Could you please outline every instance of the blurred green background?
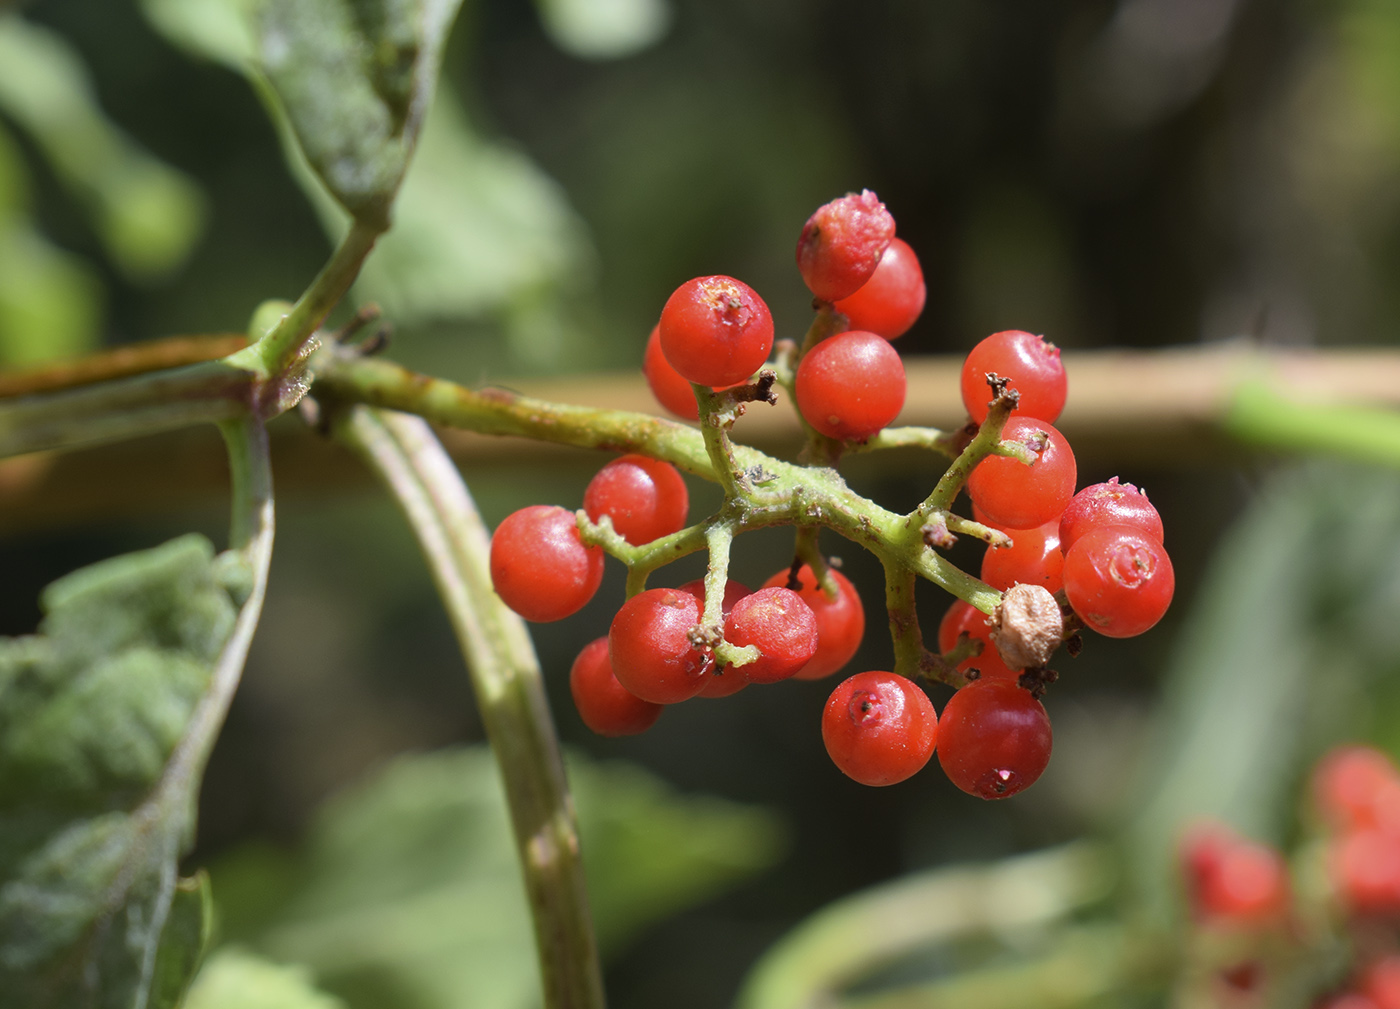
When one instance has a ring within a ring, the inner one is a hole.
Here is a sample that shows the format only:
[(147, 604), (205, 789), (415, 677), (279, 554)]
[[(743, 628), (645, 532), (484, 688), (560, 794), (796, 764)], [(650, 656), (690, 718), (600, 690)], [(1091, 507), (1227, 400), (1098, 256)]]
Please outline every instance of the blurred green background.
[[(467, 383), (636, 367), (646, 334), (671, 288), (698, 273), (733, 273), (763, 293), (784, 336), (800, 335), (810, 307), (791, 254), (801, 224), (814, 207), (852, 188), (877, 190), (924, 264), (929, 308), (899, 346), (903, 353), (960, 353), (997, 328), (1030, 328), (1070, 350), (1247, 340), (1290, 347), (1396, 343), (1400, 318), (1400, 8), (1386, 0), (1142, 0), (829, 2), (698, 0), (479, 0), (464, 8), (448, 49), (442, 88), (387, 237), (355, 293), (380, 302), (395, 325), (394, 358)], [(582, 614), (535, 631), (562, 736), (584, 759), (633, 761), (675, 788), (746, 803), (694, 810), (672, 833), (702, 838), (665, 879), (692, 875), (698, 886), (642, 914), (609, 943), (609, 989), (616, 1007), (727, 1005), (759, 953), (806, 915), (854, 889), (946, 863), (987, 860), (1133, 824), (1140, 846), (1161, 855), (1180, 816), (1214, 808), (1261, 837), (1287, 838), (1301, 769), (1329, 740), (1358, 734), (1397, 744), (1394, 624), (1400, 537), (1394, 480), (1355, 469), (1286, 470), (1269, 458), (1156, 468), (1127, 456), (1082, 460), (1081, 485), (1117, 474), (1146, 488), (1163, 514), (1178, 575), (1177, 605), (1160, 627), (1135, 641), (1091, 640), (1048, 697), (1057, 751), (1043, 782), (1016, 801), (988, 805), (960, 794), (934, 769), (893, 790), (862, 789), (830, 766), (816, 729), (827, 686), (801, 682), (673, 708), (646, 737), (616, 742), (591, 737), (568, 703), (567, 665), (623, 598), (617, 569)], [(326, 257), (338, 221), (301, 188), (255, 91), (237, 70), (241, 43), (220, 0), (40, 0), (0, 10), (0, 363), (20, 365), (170, 333), (239, 331), (263, 298), (295, 296)], [(295, 871), (313, 879), (297, 899), (317, 905), (316, 870), (288, 868), (334, 844), (336, 818), (312, 820), (320, 803), (401, 755), (482, 739), (452, 637), (409, 535), (388, 504), (365, 490), (282, 500), (268, 608), (240, 696), (207, 775), (196, 863), (225, 867), (229, 931), (284, 958), (317, 961), (317, 938), (276, 933), (256, 898)], [(150, 519), (12, 536), (0, 543), (0, 631), (32, 631), (39, 587), (75, 566), (194, 527), (220, 538), (222, 504), (195, 510), (154, 508)], [(575, 505), (601, 457), (579, 453), (576, 464), (531, 470), (496, 465), (465, 474), (490, 522), (529, 502)], [(857, 667), (887, 666), (877, 564), (833, 539), (873, 618)], [(928, 472), (861, 470), (860, 489), (892, 508), (912, 507), (937, 477)], [(733, 574), (753, 586), (788, 562), (791, 536), (778, 530), (745, 539)], [(332, 987), (359, 1005), (437, 1006), (428, 995), (382, 988), (321, 963)], [(931, 588), (920, 599), (929, 634), (948, 601)], [(695, 514), (718, 497), (696, 485)], [(432, 808), (433, 775), (416, 784)], [(699, 574), (692, 557), (673, 583)]]

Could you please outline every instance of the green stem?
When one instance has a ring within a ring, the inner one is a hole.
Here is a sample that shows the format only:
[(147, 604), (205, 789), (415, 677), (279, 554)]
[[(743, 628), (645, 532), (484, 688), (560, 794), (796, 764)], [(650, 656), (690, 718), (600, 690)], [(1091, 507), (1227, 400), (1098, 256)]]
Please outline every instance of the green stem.
[(936, 428), (911, 426), (884, 429), (864, 442), (850, 444), (848, 452), (859, 453), (905, 447), (921, 448), (940, 453), (951, 459), (956, 458), (959, 453), (956, 446), (961, 432), (956, 431), (949, 433)]
[(738, 524), (731, 520), (721, 519), (709, 525), (706, 533), (709, 561), (704, 581), (705, 597), (701, 629), (717, 659), (724, 666), (740, 667), (758, 659), (761, 652), (754, 646), (736, 646), (723, 639), (724, 621), (722, 606), (727, 583), (731, 544)]
[(916, 680), (922, 677), (925, 649), (915, 603), (915, 589), (917, 580), (913, 572), (892, 559), (884, 563), (886, 607), (894, 652), (893, 671), (899, 675)]
[(749, 483), (736, 460), (729, 432), (735, 420), (733, 406), (726, 410), (724, 398), (708, 387), (692, 383), (698, 404), (700, 428), (710, 463), (727, 500), (733, 500), (746, 496), (749, 489)]
[(1325, 453), (1372, 464), (1400, 467), (1400, 412), (1334, 403), (1306, 403), (1279, 394), (1265, 381), (1253, 380), (1241, 384), (1235, 391), (1224, 419), (1224, 427), (1229, 434), (1252, 445), (1296, 452)]
[(602, 1009), (605, 1003), (595, 936), (589, 910), (573, 806), (537, 660), (525, 625), (493, 592), (488, 567), (489, 535), (457, 470), (428, 425), (418, 418), (357, 407), (337, 415), (334, 432), (361, 456), (395, 497), (420, 543), (466, 659), (478, 705), (502, 777), (532, 913), (541, 968), (546, 1009)]
[(1025, 462), (1033, 462), (1035, 457), (1025, 458), (1025, 449), (1017, 443), (1001, 443), (1001, 433), (1016, 404), (1014, 396), (1000, 395), (991, 400), (987, 417), (980, 426), (977, 434), (951, 464), (916, 512), (926, 521), (937, 511), (948, 511), (974, 468), (986, 457), (993, 454), (1013, 455)]

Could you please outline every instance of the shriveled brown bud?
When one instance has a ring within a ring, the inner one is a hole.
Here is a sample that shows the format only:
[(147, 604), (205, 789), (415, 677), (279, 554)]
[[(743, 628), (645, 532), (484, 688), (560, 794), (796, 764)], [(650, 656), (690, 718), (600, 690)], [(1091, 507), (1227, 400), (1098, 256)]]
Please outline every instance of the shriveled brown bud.
[(1063, 634), (1063, 616), (1059, 605), (1045, 586), (1017, 583), (1004, 593), (1002, 603), (988, 619), (991, 637), (1007, 666), (1013, 669), (1027, 669), (1045, 666), (1061, 642)]

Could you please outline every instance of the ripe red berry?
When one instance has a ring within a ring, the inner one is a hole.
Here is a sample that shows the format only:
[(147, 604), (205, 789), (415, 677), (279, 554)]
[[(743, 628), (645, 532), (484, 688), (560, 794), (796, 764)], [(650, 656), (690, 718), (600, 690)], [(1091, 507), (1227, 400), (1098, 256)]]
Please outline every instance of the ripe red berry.
[(797, 369), (795, 387), (798, 408), (811, 426), (824, 435), (841, 440), (864, 440), (877, 433), (893, 421), (903, 407), (906, 389), (905, 371), (898, 352), (883, 338), (873, 333), (849, 330), (822, 341), (804, 356)]
[(970, 351), (963, 365), (960, 381), (963, 402), (973, 420), (980, 424), (986, 417), (992, 396), (985, 376), (990, 373), (1010, 381), (1010, 387), (1020, 393), (1020, 400), (1013, 414), (1040, 419), (1053, 424), (1063, 410), (1067, 397), (1067, 380), (1058, 348), (1041, 337), (1021, 331), (1003, 331), (987, 337)]
[[(816, 621), (818, 641), (815, 655), (795, 675), (796, 679), (809, 680), (822, 678), (838, 671), (846, 665), (856, 653), (863, 638), (865, 620), (862, 603), (854, 587), (846, 577), (834, 569), (829, 570), (837, 588), (836, 599), (828, 599), (819, 586), (809, 566), (803, 564), (797, 574), (799, 587), (795, 590), (812, 612)], [(789, 571), (785, 569), (771, 576), (763, 587), (787, 587)]]
[(1224, 826), (1212, 825), (1189, 835), (1182, 847), (1191, 907), (1199, 919), (1231, 921), (1238, 923), (1276, 921), (1286, 913), (1289, 901), (1288, 875), (1282, 856), (1271, 847), (1241, 838)]
[(694, 278), (677, 288), (664, 306), (659, 323), (659, 342), (666, 359), (682, 377), (691, 382), (709, 386), (729, 386), (746, 381), (766, 360), (773, 344), (774, 328), (769, 309), (757, 293), (741, 282), (725, 275)]
[(1394, 828), (1400, 835), (1400, 772), (1384, 752), (1369, 746), (1353, 745), (1336, 748), (1324, 756), (1313, 773), (1313, 796), (1323, 816), (1334, 829), (1343, 830), (1374, 827)]
[[(728, 670), (713, 662), (705, 684), (697, 696), (714, 699), (730, 696), (745, 688), (749, 684), (741, 669)], [(727, 618), (738, 600), (750, 594), (750, 590), (738, 581), (728, 579), (721, 605), (722, 617)], [(680, 586), (679, 590), (690, 593), (700, 600), (703, 612), (705, 590), (703, 579), (697, 579)]]
[(1400, 838), (1391, 832), (1375, 829), (1360, 829), (1348, 833), (1333, 842), (1329, 852), (1329, 866), (1331, 878), (1341, 900), (1352, 912), (1395, 915), (1400, 910)]
[(1362, 991), (1374, 1001), (1378, 1009), (1400, 1009), (1400, 954), (1392, 953), (1380, 957), (1366, 968), (1362, 978)]
[(595, 523), (605, 514), (610, 517), (615, 531), (632, 545), (644, 544), (678, 531), (685, 526), (689, 504), (686, 484), (676, 468), (668, 463), (637, 454), (629, 454), (607, 463), (590, 481), (584, 493), (584, 509)]
[(701, 602), (693, 595), (677, 589), (657, 588), (642, 592), (626, 601), (614, 618), (609, 633), (609, 652), (614, 674), (623, 687), (640, 698), (660, 704), (676, 703), (694, 696), (704, 687), (713, 663), (713, 655), (693, 647), (688, 634), (699, 622), (702, 614)]
[(961, 599), (954, 601), (940, 622), (938, 638), (940, 652), (947, 653), (957, 644), (962, 633), (983, 644), (982, 653), (959, 662), (957, 668), (966, 675), (975, 669), (979, 677), (1017, 680), (1022, 670), (1012, 670), (1007, 666), (990, 637), (991, 628), (987, 624), (985, 614)]
[(1116, 476), (1107, 482), (1088, 486), (1076, 493), (1060, 518), (1059, 535), (1062, 550), (1067, 551), (1079, 537), (1092, 528), (1107, 525), (1124, 525), (1138, 527), (1160, 542), (1164, 541), (1163, 524), (1157, 511), (1148, 500), (1146, 494), (1131, 484), (1120, 484)]
[(761, 653), (759, 659), (734, 669), (752, 683), (772, 683), (791, 677), (810, 661), (819, 646), (816, 616), (798, 594), (782, 587), (765, 587), (736, 601), (725, 622), (725, 640), (736, 646), (757, 646)]
[(819, 300), (833, 302), (852, 295), (871, 278), (895, 233), (895, 221), (874, 193), (866, 190), (859, 194), (852, 193), (823, 205), (806, 221), (797, 245), (796, 255), (799, 269), (808, 287)]
[(1035, 529), (1016, 530), (1010, 534), (1013, 541), (1009, 547), (988, 547), (984, 554), (981, 566), (981, 579), (1001, 592), (1018, 583), (1041, 585), (1053, 594), (1063, 588), (1060, 524), (1053, 520)]
[(887, 339), (894, 339), (904, 334), (922, 313), (926, 298), (926, 287), (917, 257), (910, 246), (899, 238), (893, 238), (870, 279), (854, 293), (835, 302), (834, 308), (848, 318), (850, 329), (872, 331)]
[(1103, 526), (1085, 533), (1066, 554), (1063, 568), (1064, 588), (1070, 605), (1089, 628), (1110, 637), (1128, 637), (1143, 633), (1157, 623), (1169, 607), (1174, 591), (1174, 573), (1169, 557), (1160, 543), (1140, 529), (1128, 526)]
[(938, 721), (932, 702), (916, 684), (891, 672), (871, 671), (854, 675), (835, 687), (823, 711), (822, 736), (829, 754), (840, 771), (862, 784), (877, 786), (894, 784), (909, 778), (927, 764), (938, 740)]
[(975, 504), (993, 523), (1010, 530), (1033, 529), (1059, 518), (1073, 496), (1077, 473), (1074, 455), (1063, 435), (1045, 420), (1012, 416), (1003, 428), (1002, 440), (1019, 442), (1030, 446), (1043, 445), (1036, 460), (1028, 465), (1010, 457), (993, 455), (983, 459), (972, 472), (966, 484), (968, 494)]
[(643, 363), (643, 373), (654, 396), (661, 406), (676, 416), (692, 421), (698, 420), (698, 406), (691, 384), (679, 374), (666, 358), (661, 349), (658, 326), (653, 328), (647, 342)]
[(499, 525), (492, 539), (490, 553), (490, 572), (496, 592), (509, 607), (526, 619), (537, 622), (556, 621), (577, 612), (591, 599), (601, 582), (604, 554), (600, 547), (587, 547), (581, 542), (574, 513), (557, 506), (534, 505), (514, 512)]
[(642, 700), (629, 692), (618, 682), (612, 671), (607, 637), (600, 637), (584, 647), (572, 665), (570, 673), (570, 690), (581, 718), (593, 732), (606, 736), (622, 736), (638, 734), (647, 730), (659, 717), (664, 706)]
[(1042, 704), (1013, 680), (983, 677), (958, 690), (949, 701), (940, 722), (939, 761), (950, 780), (964, 792), (986, 799), (1007, 798), (1035, 783), (1049, 762), (1052, 745), (1051, 725)]

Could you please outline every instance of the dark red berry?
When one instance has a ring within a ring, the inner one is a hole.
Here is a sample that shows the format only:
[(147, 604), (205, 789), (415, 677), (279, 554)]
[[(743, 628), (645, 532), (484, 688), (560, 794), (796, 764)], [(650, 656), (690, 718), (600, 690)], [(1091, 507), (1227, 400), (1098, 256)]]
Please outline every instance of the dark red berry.
[(1040, 419), (1052, 424), (1058, 418), (1067, 400), (1067, 381), (1058, 348), (1041, 337), (1021, 331), (1003, 331), (987, 337), (969, 352), (962, 369), (960, 381), (963, 402), (973, 421), (980, 424), (986, 417), (992, 396), (986, 377), (989, 373), (1010, 381), (1010, 387), (1021, 395), (1013, 414)]
[(595, 523), (605, 514), (610, 517), (614, 530), (630, 544), (639, 545), (678, 531), (685, 526), (689, 503), (686, 485), (676, 468), (668, 463), (637, 454), (628, 454), (608, 463), (590, 481), (584, 493), (584, 509)]
[(1072, 608), (1088, 627), (1106, 636), (1121, 638), (1141, 634), (1156, 624), (1166, 612), (1174, 592), (1174, 572), (1169, 558), (1161, 543), (1140, 529), (1128, 526), (1103, 526), (1084, 533), (1065, 555), (1063, 573), (1065, 593)]
[(793, 676), (811, 660), (818, 648), (818, 629), (815, 615), (798, 594), (782, 587), (765, 587), (736, 601), (725, 622), (725, 640), (736, 646), (755, 646), (762, 652), (757, 661), (733, 668), (751, 683), (772, 683)]
[(1007, 529), (1020, 530), (1036, 528), (1059, 518), (1073, 496), (1077, 473), (1073, 452), (1064, 437), (1048, 422), (1034, 418), (1012, 416), (1003, 428), (1002, 440), (1019, 442), (1038, 451), (1038, 458), (1029, 465), (1008, 456), (989, 456), (978, 464), (969, 477), (966, 486), (969, 497), (990, 520)]
[(853, 294), (835, 302), (835, 309), (847, 317), (850, 329), (874, 332), (887, 339), (898, 338), (910, 328), (922, 312), (926, 298), (925, 282), (915, 252), (902, 240), (894, 237), (886, 249), (874, 273), (869, 280)]
[(613, 620), (609, 633), (609, 652), (614, 674), (623, 687), (640, 698), (660, 704), (676, 703), (694, 696), (704, 687), (713, 663), (712, 653), (695, 648), (689, 637), (690, 631), (699, 623), (702, 613), (700, 601), (690, 593), (675, 589), (659, 588), (642, 592), (626, 601)]
[(742, 282), (726, 276), (707, 276), (693, 279), (680, 286), (669, 298), (662, 312), (659, 325), (659, 341), (666, 360), (688, 381), (713, 387), (729, 386), (746, 381), (764, 364), (772, 347), (774, 330), (768, 307), (754, 291)]
[(1107, 482), (1088, 486), (1077, 492), (1065, 509), (1059, 524), (1059, 536), (1062, 550), (1066, 551), (1087, 531), (1098, 526), (1113, 525), (1135, 526), (1154, 537), (1159, 543), (1164, 541), (1164, 531), (1160, 516), (1145, 494), (1131, 484), (1120, 484), (1116, 476)]
[(911, 777), (927, 763), (939, 738), (939, 724), (932, 702), (915, 683), (890, 672), (874, 671), (854, 675), (836, 686), (823, 711), (822, 734), (828, 753), (842, 773), (865, 785), (879, 786), (894, 784)]
[(679, 374), (666, 358), (661, 349), (658, 326), (653, 328), (647, 342), (643, 364), (643, 373), (654, 396), (661, 406), (676, 416), (692, 421), (698, 420), (698, 406), (691, 384)]
[(804, 280), (818, 300), (833, 302), (852, 295), (870, 280), (895, 233), (895, 221), (875, 194), (867, 190), (859, 194), (850, 194), (821, 206), (804, 225), (796, 250), (797, 263)]
[(656, 721), (663, 709), (662, 705), (645, 701), (628, 692), (617, 680), (612, 671), (607, 637), (601, 637), (584, 647), (572, 665), (570, 673), (570, 688), (576, 707), (584, 723), (594, 732), (606, 736), (625, 736), (643, 733)]
[[(828, 599), (817, 583), (809, 565), (803, 564), (797, 573), (798, 593), (812, 611), (817, 622), (818, 644), (815, 656), (795, 675), (797, 679), (809, 680), (822, 678), (838, 671), (846, 665), (856, 653), (863, 638), (865, 621), (862, 603), (854, 587), (846, 577), (834, 569), (829, 569), (837, 590), (836, 599)], [(788, 587), (789, 569), (783, 569), (765, 581), (764, 587)]]
[(981, 568), (981, 579), (994, 588), (1004, 592), (1016, 583), (1041, 585), (1053, 594), (1063, 587), (1063, 557), (1058, 522), (1052, 521), (1034, 529), (1016, 530), (1010, 534), (1013, 541), (1009, 547), (988, 547), (983, 557)]
[(604, 554), (600, 547), (585, 547), (579, 536), (575, 514), (561, 507), (536, 505), (514, 512), (499, 525), (492, 539), (490, 553), (490, 568), (493, 585), (497, 593), (508, 606), (527, 620), (542, 622), (559, 620), (578, 611), (592, 598), (602, 580)]
[(892, 422), (904, 406), (906, 379), (902, 360), (889, 342), (874, 333), (850, 331), (825, 339), (805, 355), (799, 364), (795, 380), (797, 405), (806, 421), (820, 433), (839, 440), (864, 440), (874, 435)]
[(955, 785), (967, 793), (986, 799), (1007, 798), (1034, 784), (1049, 762), (1052, 745), (1051, 725), (1042, 704), (1011, 679), (981, 678), (958, 690), (947, 704), (940, 722), (939, 760), (946, 774)]

